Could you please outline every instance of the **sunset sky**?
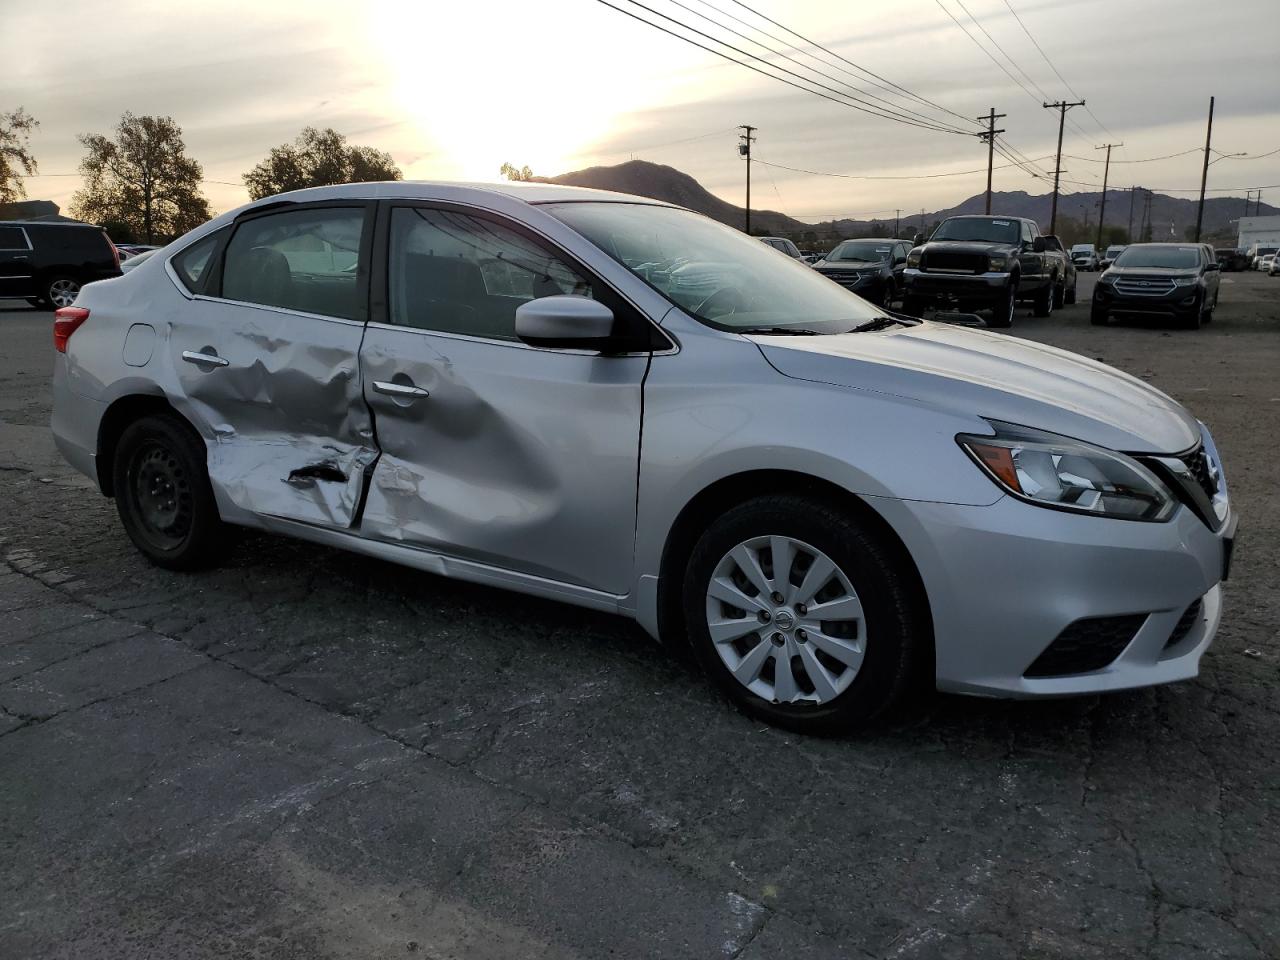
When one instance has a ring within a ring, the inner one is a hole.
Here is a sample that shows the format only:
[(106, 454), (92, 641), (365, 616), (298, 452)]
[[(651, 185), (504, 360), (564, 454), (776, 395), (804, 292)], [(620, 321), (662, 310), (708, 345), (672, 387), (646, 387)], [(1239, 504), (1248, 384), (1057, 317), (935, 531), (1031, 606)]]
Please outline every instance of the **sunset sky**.
[[(758, 126), (757, 159), (823, 173), (910, 177), (984, 169), (964, 176), (878, 181), (833, 178), (756, 165), (753, 204), (813, 220), (841, 216), (882, 216), (948, 206), (985, 188), (986, 147), (975, 138), (919, 129), (855, 111), (770, 80), (628, 18), (595, 0), (348, 1), (169, 3), (0, 0), (0, 111), (23, 106), (42, 123), (31, 142), (43, 176), (26, 181), (29, 196), (68, 205), (82, 153), (76, 134), (110, 131), (122, 112), (171, 115), (182, 126), (189, 153), (204, 165), (205, 193), (218, 211), (247, 201), (239, 178), (273, 146), (293, 138), (303, 126), (333, 127), (352, 139), (390, 152), (408, 179), (494, 180), (504, 160), (550, 175), (634, 157), (675, 166), (730, 202), (742, 203), (743, 165), (736, 152), (736, 124)], [(1067, 179), (1101, 182), (1101, 142), (1124, 141), (1112, 159), (1126, 162), (1203, 147), (1209, 95), (1218, 97), (1213, 146), (1224, 153), (1260, 154), (1280, 148), (1280, 20), (1274, 0), (1235, 0), (1215, 6), (1192, 0), (1009, 0), (1050, 59), (1091, 110), (1073, 109), (1065, 143)], [(1000, 0), (888, 0), (882, 2), (750, 0), (749, 6), (885, 78), (968, 119), (996, 107), (1013, 148), (1050, 169), (1057, 131), (1056, 114), (1041, 108), (1040, 93), (1074, 99)], [(693, 10), (747, 33), (731, 15), (806, 46), (731, 0), (644, 0), (646, 5), (794, 70), (796, 66), (698, 19)], [(1199, 183), (1201, 155), (1190, 153), (1156, 163), (1113, 163), (1112, 185), (1136, 183), (1190, 197)], [(1262, 159), (1224, 159), (1210, 167), (1210, 188), (1280, 185), (1279, 153)], [(996, 188), (1045, 193), (1051, 185), (1013, 167), (996, 170)], [(945, 6), (1016, 76), (1030, 75), (1030, 93), (1014, 83), (943, 10)], [(855, 82), (827, 57), (828, 84)], [(668, 22), (622, 0), (610, 0), (654, 21)], [(1005, 62), (981, 27), (1014, 61)], [(791, 52), (760, 33), (752, 38)], [(1280, 203), (1280, 186), (1263, 197)], [(897, 107), (921, 105), (898, 96)]]

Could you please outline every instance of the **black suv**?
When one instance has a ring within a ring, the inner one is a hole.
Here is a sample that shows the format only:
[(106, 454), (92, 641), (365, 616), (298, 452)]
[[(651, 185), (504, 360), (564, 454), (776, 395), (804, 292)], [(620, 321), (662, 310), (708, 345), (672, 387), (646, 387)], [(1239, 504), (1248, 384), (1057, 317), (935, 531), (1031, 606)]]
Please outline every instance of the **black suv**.
[(113, 244), (101, 228), (87, 224), (48, 222), (0, 221), (0, 298), (21, 298), (38, 307), (59, 307), (71, 305), (84, 284), (121, 275), (119, 257)]
[(903, 313), (917, 315), (928, 306), (954, 303), (960, 310), (991, 309), (990, 326), (1011, 327), (1017, 301), (1032, 300), (1036, 316), (1046, 317), (1065, 299), (1066, 283), (1065, 256), (1049, 249), (1034, 220), (1014, 217), (986, 216), (957, 216), (943, 221), (927, 242), (911, 251), (904, 274), (905, 286)]
[(1219, 293), (1221, 267), (1203, 244), (1148, 243), (1129, 245), (1099, 279), (1093, 294), (1091, 316), (1092, 324), (1103, 325), (1112, 314), (1138, 314), (1171, 317), (1183, 327), (1196, 328), (1212, 320)]
[(899, 298), (902, 286), (902, 276), (911, 247), (906, 241), (873, 238), (845, 240), (839, 244), (819, 262), (814, 265), (814, 269), (873, 303), (887, 306)]

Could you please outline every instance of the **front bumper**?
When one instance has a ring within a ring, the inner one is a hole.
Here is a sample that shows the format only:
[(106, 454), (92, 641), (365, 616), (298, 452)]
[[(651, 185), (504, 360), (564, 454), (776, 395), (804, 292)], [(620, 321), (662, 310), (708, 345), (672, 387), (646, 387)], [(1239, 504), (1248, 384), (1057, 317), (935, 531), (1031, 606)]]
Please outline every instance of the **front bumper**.
[(1094, 289), (1093, 304), (1116, 314), (1147, 314), (1167, 316), (1194, 314), (1198, 308), (1199, 299), (1202, 295), (1202, 289), (1196, 286), (1176, 288), (1172, 293), (1152, 296), (1146, 295), (1128, 295), (1117, 292), (1113, 287), (1099, 283)]
[[(1146, 523), (1075, 515), (1034, 506), (1006, 497), (988, 508), (867, 498), (899, 534), (916, 562), (929, 597), (935, 634), (936, 678), (939, 690), (989, 696), (1027, 698), (1084, 694), (1161, 684), (1197, 676), (1201, 656), (1215, 637), (1221, 613), (1220, 584), (1228, 541), (1233, 539), (1237, 521), (1233, 512), (1216, 533), (1183, 505), (1167, 523)], [(1069, 626), (1083, 619), (1141, 616), (1140, 626), (1114, 659), (1101, 668), (1057, 676), (1026, 676), (1033, 663)], [(1190, 626), (1170, 643), (1181, 618), (1200, 599), (1201, 605)]]
[(981, 274), (945, 273), (924, 272), (916, 268), (907, 268), (903, 274), (906, 293), (910, 296), (925, 298), (955, 298), (962, 301), (994, 301), (1005, 295), (1010, 281), (1010, 274), (1002, 272), (989, 272)]

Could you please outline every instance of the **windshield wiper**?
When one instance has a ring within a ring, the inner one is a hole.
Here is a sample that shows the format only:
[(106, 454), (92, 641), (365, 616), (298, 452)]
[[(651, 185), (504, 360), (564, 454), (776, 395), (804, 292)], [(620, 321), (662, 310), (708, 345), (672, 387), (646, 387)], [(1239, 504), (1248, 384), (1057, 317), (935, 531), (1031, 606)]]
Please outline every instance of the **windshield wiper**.
[(795, 335), (810, 336), (823, 335), (820, 331), (806, 328), (792, 327), (773, 326), (769, 327), (752, 327), (739, 329), (735, 332), (746, 334), (787, 335)]
[(910, 326), (909, 322), (894, 317), (884, 316), (867, 321), (852, 328), (849, 332), (853, 333), (870, 332), (898, 324), (906, 326)]

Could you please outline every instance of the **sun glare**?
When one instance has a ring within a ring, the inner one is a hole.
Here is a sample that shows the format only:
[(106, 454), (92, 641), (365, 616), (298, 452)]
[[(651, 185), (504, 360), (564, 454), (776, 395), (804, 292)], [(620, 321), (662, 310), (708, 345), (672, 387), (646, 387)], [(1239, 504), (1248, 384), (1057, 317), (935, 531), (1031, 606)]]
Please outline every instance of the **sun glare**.
[[(659, 77), (646, 84), (630, 73), (625, 84), (617, 82), (617, 61), (609, 43), (598, 42), (576, 18), (557, 20), (527, 5), (503, 5), (499, 11), (433, 3), (413, 5), (384, 1), (371, 19), (371, 45), (379, 52), (392, 84), (393, 112), (408, 118), (412, 125), (399, 137), (402, 149), (412, 158), (405, 166), (406, 177), (493, 180), (503, 162), (529, 167), (539, 174), (565, 173), (593, 146), (609, 136), (627, 112), (643, 108), (668, 85)], [(563, 27), (555, 41), (530, 39), (546, 36), (549, 19)]]

